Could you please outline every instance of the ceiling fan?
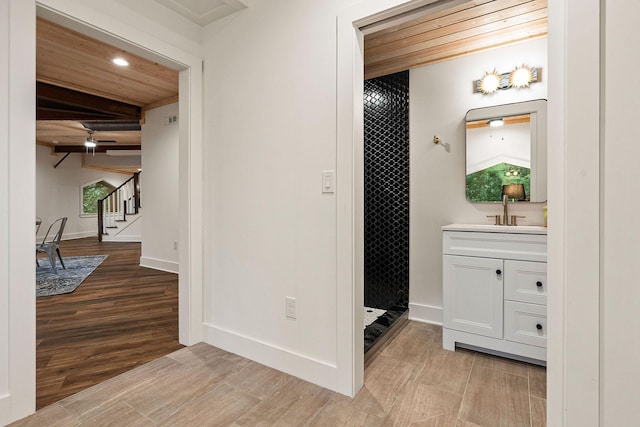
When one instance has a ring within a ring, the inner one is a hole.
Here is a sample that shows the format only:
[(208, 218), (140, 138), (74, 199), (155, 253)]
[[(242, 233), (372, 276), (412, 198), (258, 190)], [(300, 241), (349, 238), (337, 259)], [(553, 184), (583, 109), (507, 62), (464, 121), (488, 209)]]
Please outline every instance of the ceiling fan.
[(91, 149), (94, 156), (95, 156), (95, 148), (98, 143), (115, 143), (118, 141), (111, 139), (95, 139), (94, 134), (95, 130), (87, 128), (88, 135), (84, 143), (86, 148), (86, 152), (89, 153), (89, 149)]
[(91, 129), (87, 129), (88, 133), (88, 136), (85, 141), (85, 146), (88, 147), (94, 147), (99, 143), (116, 143), (117, 141), (113, 139), (95, 139), (94, 135), (95, 131)]

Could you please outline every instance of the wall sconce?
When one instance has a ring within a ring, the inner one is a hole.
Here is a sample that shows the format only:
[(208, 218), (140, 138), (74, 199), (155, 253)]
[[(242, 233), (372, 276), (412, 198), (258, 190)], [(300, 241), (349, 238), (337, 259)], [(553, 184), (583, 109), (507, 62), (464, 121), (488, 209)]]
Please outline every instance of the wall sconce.
[(516, 67), (510, 72), (500, 74), (495, 70), (486, 73), (481, 79), (474, 81), (474, 87), (473, 92), (478, 93), (489, 94), (494, 93), (498, 90), (503, 90), (511, 88), (520, 88), (529, 87), (530, 83), (536, 82), (540, 82), (541, 69), (524, 65)]

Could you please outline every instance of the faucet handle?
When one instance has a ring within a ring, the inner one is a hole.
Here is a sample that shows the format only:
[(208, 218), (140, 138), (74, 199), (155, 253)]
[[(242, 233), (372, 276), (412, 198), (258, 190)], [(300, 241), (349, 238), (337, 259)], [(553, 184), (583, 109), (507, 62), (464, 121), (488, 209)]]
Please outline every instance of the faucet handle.
[(511, 215), (511, 225), (513, 226), (517, 226), (517, 218), (526, 218), (526, 216)]
[(501, 222), (501, 216), (499, 215), (487, 215), (487, 218), (492, 219), (495, 221), (494, 225), (502, 225)]

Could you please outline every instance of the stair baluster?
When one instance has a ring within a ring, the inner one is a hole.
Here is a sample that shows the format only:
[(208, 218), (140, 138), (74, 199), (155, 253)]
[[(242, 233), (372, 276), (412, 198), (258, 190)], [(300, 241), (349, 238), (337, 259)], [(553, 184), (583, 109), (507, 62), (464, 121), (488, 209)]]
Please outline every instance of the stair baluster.
[(137, 214), (140, 206), (139, 176), (140, 172), (136, 172), (126, 181), (103, 198), (98, 201), (98, 241), (102, 241), (102, 235), (108, 235), (108, 229), (117, 227), (116, 223), (126, 221), (126, 215)]

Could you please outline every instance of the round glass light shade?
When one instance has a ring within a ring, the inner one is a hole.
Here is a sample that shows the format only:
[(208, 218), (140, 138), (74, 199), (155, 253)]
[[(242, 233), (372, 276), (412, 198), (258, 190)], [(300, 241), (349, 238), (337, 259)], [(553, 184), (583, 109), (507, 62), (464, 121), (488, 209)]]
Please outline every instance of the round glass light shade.
[(533, 73), (532, 68), (524, 65), (517, 68), (510, 73), (510, 86), (517, 88), (528, 87), (533, 79)]
[(501, 76), (496, 73), (498, 72), (494, 71), (487, 74), (481, 79), (480, 86), (481, 91), (485, 94), (493, 93), (497, 91), (500, 85)]

